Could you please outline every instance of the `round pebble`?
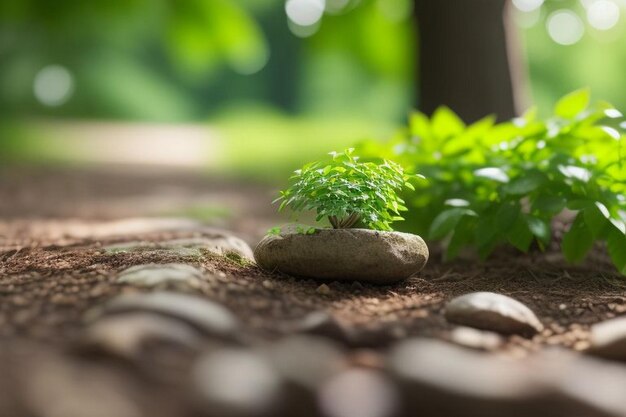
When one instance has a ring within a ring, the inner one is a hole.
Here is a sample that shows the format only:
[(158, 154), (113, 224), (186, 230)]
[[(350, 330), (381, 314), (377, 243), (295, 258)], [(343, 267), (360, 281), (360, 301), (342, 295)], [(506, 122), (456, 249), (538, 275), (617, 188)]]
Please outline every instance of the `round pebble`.
[(476, 292), (463, 295), (448, 302), (445, 309), (445, 317), (449, 322), (466, 326), (507, 334), (513, 334), (532, 335), (543, 330), (543, 325), (532, 311), (522, 303), (505, 295), (488, 292)]
[(119, 274), (117, 281), (123, 283), (146, 287), (154, 287), (171, 285), (177, 287), (185, 287), (198, 288), (203, 280), (203, 273), (198, 269), (190, 265), (182, 264), (146, 264), (144, 265), (137, 265), (126, 269)]

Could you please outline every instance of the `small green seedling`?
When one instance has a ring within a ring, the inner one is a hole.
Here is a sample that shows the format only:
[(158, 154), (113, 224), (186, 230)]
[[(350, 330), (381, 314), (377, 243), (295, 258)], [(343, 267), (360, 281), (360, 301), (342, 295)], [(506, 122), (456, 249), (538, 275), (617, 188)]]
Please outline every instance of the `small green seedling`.
[(407, 210), (404, 201), (397, 195), (404, 187), (414, 191), (414, 186), (408, 181), (423, 176), (407, 174), (400, 164), (385, 160), (379, 163), (371, 162), (361, 162), (354, 154), (354, 149), (350, 148), (341, 153), (331, 152), (332, 159), (326, 163), (314, 162), (307, 164), (301, 169), (297, 170), (291, 178), (292, 184), (287, 190), (281, 192), (280, 196), (275, 202), (281, 201), (280, 210), (287, 207), (295, 211), (316, 211), (318, 222), (326, 217), (334, 229), (351, 228), (360, 225), (377, 230), (392, 230), (391, 222), (403, 220), (399, 212)]

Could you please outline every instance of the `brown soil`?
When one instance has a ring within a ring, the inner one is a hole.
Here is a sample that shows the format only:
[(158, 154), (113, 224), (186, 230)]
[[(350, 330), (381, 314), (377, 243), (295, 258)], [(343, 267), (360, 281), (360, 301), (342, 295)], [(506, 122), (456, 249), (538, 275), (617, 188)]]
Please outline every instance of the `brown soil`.
[[(154, 251), (106, 254), (102, 246), (126, 241), (159, 240), (202, 235), (203, 231), (186, 230), (89, 237), (89, 228), (108, 218), (140, 215), (165, 183), (177, 190), (178, 204), (198, 203), (198, 193), (230, 196), (226, 202), (236, 202), (238, 211), (222, 225), (238, 232), (249, 241), (257, 240), (267, 225), (276, 222), (266, 207), (272, 193), (267, 188), (233, 183), (226, 185), (182, 175), (147, 178), (92, 172), (77, 174), (21, 170), (0, 178), (0, 211), (6, 220), (0, 223), (0, 342), (13, 360), (26, 362), (47, 352), (71, 348), (80, 339), (85, 312), (116, 294), (141, 290), (114, 282), (117, 272), (134, 264), (180, 262), (197, 266), (216, 277), (217, 285), (208, 285), (193, 291), (229, 307), (244, 323), (250, 336), (271, 339), (288, 332), (300, 318), (313, 311), (327, 311), (355, 334), (349, 342), (351, 348), (364, 347), (384, 348), (395, 340), (415, 335), (445, 338), (451, 326), (444, 320), (442, 312), (445, 302), (454, 296), (473, 291), (492, 291), (509, 295), (528, 305), (546, 326), (544, 331), (530, 339), (514, 336), (508, 337), (500, 352), (519, 357), (543, 347), (557, 345), (576, 350), (588, 348), (588, 330), (590, 325), (626, 312), (626, 282), (614, 271), (606, 258), (598, 253), (581, 266), (568, 266), (554, 253), (524, 255), (501, 253), (484, 263), (469, 260), (446, 263), (439, 262), (436, 247), (424, 272), (404, 282), (389, 286), (331, 282), (329, 294), (318, 293), (319, 282), (266, 273), (255, 266), (208, 254), (202, 257), (181, 257)], [(108, 200), (131, 199), (135, 203), (117, 206), (114, 214), (105, 217)], [(258, 206), (260, 219), (257, 224), (250, 220)], [(31, 347), (15, 349), (15, 343), (25, 342)], [(79, 234), (71, 233), (81, 224)]]
[[(215, 274), (220, 285), (201, 288), (198, 292), (231, 308), (254, 333), (262, 337), (271, 337), (279, 334), (297, 319), (312, 311), (328, 311), (343, 324), (357, 331), (357, 344), (383, 346), (398, 338), (414, 335), (443, 336), (450, 327), (443, 318), (442, 312), (445, 302), (455, 296), (474, 291), (492, 291), (509, 295), (527, 304), (548, 328), (541, 334), (529, 339), (512, 336), (506, 345), (511, 351), (537, 349), (545, 345), (560, 345), (579, 350), (587, 348), (587, 326), (626, 311), (626, 287), (618, 275), (611, 271), (609, 262), (572, 268), (543, 256), (493, 259), (483, 264), (468, 261), (443, 264), (434, 259), (419, 276), (391, 286), (330, 282), (330, 294), (322, 294), (316, 291), (321, 282), (265, 273), (253, 265), (244, 265), (226, 258), (208, 254), (203, 258), (184, 257), (156, 252), (107, 254), (100, 247), (112, 242), (102, 239), (97, 242), (82, 241), (80, 245), (62, 247), (53, 245), (7, 251), (0, 254), (0, 338), (21, 337), (68, 343), (80, 334), (83, 314), (90, 308), (119, 293), (138, 290), (115, 282), (116, 273), (134, 264), (179, 262), (199, 266), (208, 273)], [(186, 237), (189, 233), (170, 233), (163, 236), (151, 235), (151, 239)], [(146, 235), (127, 236), (128, 241), (146, 240)]]

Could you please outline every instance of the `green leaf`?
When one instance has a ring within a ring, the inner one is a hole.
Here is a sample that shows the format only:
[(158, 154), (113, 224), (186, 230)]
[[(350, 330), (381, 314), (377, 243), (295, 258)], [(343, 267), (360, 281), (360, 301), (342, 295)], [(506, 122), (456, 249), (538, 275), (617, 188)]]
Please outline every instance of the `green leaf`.
[(539, 211), (539, 212), (551, 215), (559, 214), (566, 206), (566, 202), (565, 198), (558, 196), (545, 195), (541, 195), (532, 203), (533, 211)]
[(622, 234), (626, 234), (626, 224), (623, 220), (610, 218), (609, 220), (616, 230), (620, 231)]
[(441, 239), (450, 233), (456, 226), (463, 216), (474, 216), (477, 214), (471, 210), (463, 208), (453, 208), (441, 212), (433, 221), (429, 230), (429, 239)]
[(500, 242), (499, 241), (496, 237), (496, 234), (489, 239), (482, 243), (483, 244), (478, 247), (478, 251), (480, 258), (484, 260), (490, 255)]
[(589, 228), (595, 238), (601, 236), (606, 229), (609, 224), (610, 213), (609, 212), (605, 205), (599, 202), (595, 202), (594, 204), (584, 209), (583, 213), (585, 221)]
[(589, 199), (574, 199), (569, 201), (568, 201), (566, 205), (568, 209), (573, 210), (583, 210), (594, 206), (594, 201)]
[(529, 173), (528, 173), (523, 176), (516, 179), (507, 184), (503, 188), (504, 192), (514, 195), (520, 195), (527, 194), (535, 190), (544, 183), (546, 179), (545, 176), (538, 172), (534, 171)]
[(432, 118), (432, 129), (434, 134), (437, 138), (444, 139), (461, 134), (465, 128), (465, 125), (461, 119), (451, 110), (447, 107), (443, 106), (436, 110)]
[(548, 244), (551, 240), (551, 236), (549, 224), (536, 217), (529, 216), (525, 218), (531, 232), (538, 240), (544, 244)]
[(505, 236), (510, 227), (515, 223), (520, 213), (520, 205), (513, 203), (504, 203), (498, 210), (496, 214), (495, 221), (495, 226), (497, 231)]
[(607, 240), (607, 248), (612, 261), (620, 273), (626, 275), (626, 235), (616, 230), (611, 230)]
[(409, 126), (411, 134), (418, 137), (428, 139), (431, 137), (431, 125), (430, 121), (427, 116), (420, 112), (415, 112), (411, 114), (409, 122)]
[(533, 239), (533, 234), (529, 228), (528, 224), (522, 216), (518, 216), (514, 224), (508, 231), (506, 235), (508, 242), (510, 243), (518, 249), (523, 252), (527, 252)]
[(469, 244), (472, 240), (476, 221), (476, 217), (472, 216), (463, 216), (458, 223), (446, 250), (445, 259), (450, 260), (456, 258), (460, 249)]
[(612, 139), (616, 140), (620, 140), (621, 136), (620, 132), (616, 129), (608, 126), (601, 126), (600, 129), (607, 135)]
[(585, 221), (583, 213), (579, 213), (571, 226), (570, 230), (564, 235), (561, 247), (566, 259), (571, 262), (578, 262), (584, 259), (584, 258), (593, 245), (593, 235)]
[(488, 132), (493, 126), (496, 120), (495, 116), (491, 115), (479, 120), (468, 126), (464, 134), (465, 134), (471, 137), (479, 137), (483, 135)]
[(483, 246), (492, 240), (496, 236), (495, 217), (492, 213), (483, 213), (478, 219), (475, 235), (476, 242), (479, 247)]
[(568, 119), (572, 119), (588, 107), (590, 99), (590, 93), (589, 89), (581, 89), (566, 95), (557, 102), (554, 112), (557, 116)]

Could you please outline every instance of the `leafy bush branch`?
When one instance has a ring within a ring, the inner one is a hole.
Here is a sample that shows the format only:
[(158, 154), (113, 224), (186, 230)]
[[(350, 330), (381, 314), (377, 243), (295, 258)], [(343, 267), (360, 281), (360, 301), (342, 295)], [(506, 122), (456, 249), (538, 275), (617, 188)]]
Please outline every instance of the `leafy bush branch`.
[(467, 126), (448, 108), (440, 108), (430, 119), (420, 112), (412, 114), (408, 128), (386, 143), (370, 141), (362, 144), (359, 149), (363, 156), (387, 158), (399, 162), (405, 169), (421, 171), (430, 180), (418, 184), (418, 192), (407, 194), (407, 229), (447, 243), (446, 258), (454, 258), (463, 247), (476, 248), (482, 257), (486, 257), (500, 244), (510, 244), (525, 252), (534, 244), (543, 250), (553, 239), (552, 226), (556, 216), (573, 216), (573, 222), (560, 243), (566, 259), (573, 262), (582, 260), (596, 241), (604, 241), (614, 263), (622, 273), (626, 273), (626, 142), (623, 135), (626, 129), (626, 121), (620, 112), (607, 103), (589, 104), (589, 90), (580, 90), (567, 95), (556, 104), (553, 117), (546, 120), (538, 119), (536, 110), (530, 110), (522, 117), (497, 125), (490, 116)]

